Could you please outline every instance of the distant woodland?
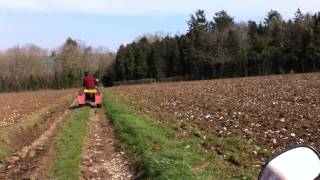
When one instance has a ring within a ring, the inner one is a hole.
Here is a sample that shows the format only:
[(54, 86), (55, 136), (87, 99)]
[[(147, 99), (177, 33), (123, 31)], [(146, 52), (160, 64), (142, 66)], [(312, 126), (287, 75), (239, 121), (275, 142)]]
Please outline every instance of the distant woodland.
[(233, 17), (225, 11), (216, 12), (213, 17), (208, 20), (204, 10), (199, 10), (192, 15), (188, 22), (188, 29), (186, 34), (173, 36), (149, 36), (143, 37), (136, 41), (126, 45), (122, 45), (117, 52), (116, 59), (114, 66), (114, 73), (116, 81), (126, 81), (150, 78), (158, 80), (163, 80), (172, 78), (192, 80), (193, 79), (206, 79), (232, 77), (253, 76), (275, 74), (316, 72), (320, 70), (320, 13), (314, 14), (304, 14), (298, 9), (294, 15), (294, 19), (284, 20), (279, 12), (272, 10), (267, 14), (263, 22), (258, 22), (251, 21), (240, 23), (235, 22)]
[(64, 44), (59, 48), (50, 52), (34, 45), (27, 45), (20, 47), (19, 46), (7, 49), (6, 51), (0, 53), (0, 91), (14, 91), (29, 90), (44, 89), (48, 88), (55, 89), (76, 87), (80, 87), (82, 84), (82, 80), (84, 71), (88, 71), (93, 75), (106, 81), (109, 68), (114, 60), (114, 54), (107, 50), (102, 48), (93, 49), (70, 38), (68, 38)]
[(17, 46), (0, 52), (0, 91), (12, 91), (31, 90), (49, 88), (68, 88), (81, 86), (84, 72), (88, 71), (108, 85), (112, 85), (114, 81), (123, 82), (151, 79), (155, 81), (208, 79), (233, 77), (256, 76), (274, 74), (297, 73), (315, 72), (320, 70), (320, 13), (315, 14), (303, 13), (298, 9), (292, 19), (284, 20), (279, 12), (272, 10), (267, 14), (263, 22), (248, 21), (239, 23), (234, 21), (234, 18), (225, 11), (216, 12), (209, 20), (203, 10), (199, 10), (192, 15), (188, 21), (188, 28), (185, 34), (172, 36), (166, 35), (152, 35), (144, 36), (127, 45), (121, 45), (118, 52), (114, 54), (103, 48), (93, 48), (70, 38), (59, 48), (49, 51), (34, 45)]

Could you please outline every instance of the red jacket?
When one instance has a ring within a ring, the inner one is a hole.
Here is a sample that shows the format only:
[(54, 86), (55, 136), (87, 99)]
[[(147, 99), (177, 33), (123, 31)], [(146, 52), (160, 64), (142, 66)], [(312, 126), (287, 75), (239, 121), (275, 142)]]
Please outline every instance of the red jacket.
[(89, 75), (85, 77), (84, 76), (83, 82), (83, 86), (87, 89), (95, 89), (96, 82), (95, 78)]

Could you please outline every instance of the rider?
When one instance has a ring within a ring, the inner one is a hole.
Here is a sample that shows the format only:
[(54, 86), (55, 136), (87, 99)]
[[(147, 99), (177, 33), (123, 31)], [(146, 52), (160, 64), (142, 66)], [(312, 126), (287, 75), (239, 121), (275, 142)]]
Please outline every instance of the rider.
[(95, 89), (95, 85), (97, 85), (97, 82), (95, 78), (88, 73), (88, 71), (85, 71), (85, 76), (83, 80), (83, 86), (87, 89)]

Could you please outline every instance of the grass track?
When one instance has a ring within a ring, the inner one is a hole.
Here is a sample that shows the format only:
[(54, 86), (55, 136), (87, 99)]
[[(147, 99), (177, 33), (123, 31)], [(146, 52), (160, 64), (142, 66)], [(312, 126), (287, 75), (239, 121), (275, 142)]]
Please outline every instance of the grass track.
[(175, 132), (171, 129), (157, 123), (150, 117), (138, 114), (126, 106), (117, 102), (111, 101), (109, 95), (112, 91), (108, 90), (104, 94), (104, 102), (106, 110), (111, 120), (120, 141), (120, 145), (133, 159), (141, 170), (141, 179), (247, 179), (239, 169), (233, 168), (226, 162), (217, 155), (205, 153), (197, 139), (177, 140)]
[(58, 138), (56, 148), (56, 154), (52, 163), (49, 170), (49, 176), (55, 178), (53, 179), (70, 180), (79, 179), (80, 173), (80, 166), (82, 151), (83, 143), (85, 136), (87, 132), (87, 123), (89, 119), (90, 113), (89, 115), (90, 107), (86, 107), (82, 108), (73, 110), (71, 116), (66, 120), (62, 126), (61, 130), (58, 134)]

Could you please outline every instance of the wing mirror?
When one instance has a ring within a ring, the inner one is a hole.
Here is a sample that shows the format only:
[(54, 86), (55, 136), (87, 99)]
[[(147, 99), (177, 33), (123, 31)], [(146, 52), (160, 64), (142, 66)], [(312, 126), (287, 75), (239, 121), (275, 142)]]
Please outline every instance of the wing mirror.
[(299, 145), (285, 150), (282, 152), (274, 156), (263, 168), (259, 176), (259, 180), (320, 180), (320, 155), (313, 147), (303, 145)]

